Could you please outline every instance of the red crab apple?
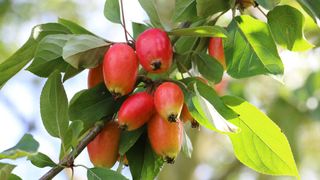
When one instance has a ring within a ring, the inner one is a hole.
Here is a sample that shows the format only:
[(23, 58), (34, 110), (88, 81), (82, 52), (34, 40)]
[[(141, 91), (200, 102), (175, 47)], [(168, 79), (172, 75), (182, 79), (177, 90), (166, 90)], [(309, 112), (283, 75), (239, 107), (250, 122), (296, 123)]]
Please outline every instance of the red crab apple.
[(87, 146), (88, 153), (91, 161), (94, 165), (94, 166), (101, 167), (111, 168), (115, 163), (117, 161), (118, 155), (120, 136), (121, 131), (118, 127), (117, 123), (113, 121), (111, 121), (106, 124), (104, 128)]
[(160, 116), (164, 119), (170, 122), (175, 122), (178, 118), (180, 115), (184, 101), (184, 95), (182, 91), (179, 86), (174, 83), (170, 82), (165, 82), (158, 86), (154, 94), (154, 101), (155, 107)]
[(146, 92), (140, 92), (133, 95), (132, 95), (127, 99), (124, 102), (121, 106), (118, 115), (118, 122), (120, 126), (121, 129), (127, 130), (129, 131), (137, 129), (143, 125), (150, 119), (154, 112), (154, 101), (153, 96), (149, 94)]
[(166, 120), (162, 119), (160, 115), (159, 114), (155, 114), (148, 123), (148, 136), (151, 146), (156, 154), (157, 154), (163, 158), (168, 163), (174, 163), (174, 161), (180, 151), (183, 139), (183, 126), (181, 121), (177, 119), (177, 122), (173, 123), (171, 123)]
[(130, 93), (134, 88), (136, 82), (138, 71), (138, 65), (139, 65), (137, 57), (133, 49), (129, 45), (122, 43), (118, 43), (111, 46), (105, 55), (103, 63), (103, 69), (104, 81), (108, 89), (113, 95), (115, 98), (123, 96)]
[(171, 67), (172, 61), (173, 52), (171, 43), (169, 38), (167, 34), (163, 30), (156, 28), (152, 28), (145, 31), (138, 36), (136, 43), (136, 52), (138, 56), (140, 63), (145, 70), (151, 73), (161, 73), (165, 72)]

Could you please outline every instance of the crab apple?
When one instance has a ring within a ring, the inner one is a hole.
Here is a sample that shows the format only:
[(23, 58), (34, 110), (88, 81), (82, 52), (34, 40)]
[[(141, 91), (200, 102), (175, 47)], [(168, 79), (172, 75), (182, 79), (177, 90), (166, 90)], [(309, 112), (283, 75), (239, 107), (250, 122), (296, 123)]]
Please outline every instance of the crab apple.
[(152, 28), (145, 31), (138, 36), (136, 43), (136, 52), (139, 59), (140, 63), (145, 70), (152, 73), (161, 73), (165, 72), (171, 67), (173, 54), (172, 46), (169, 38), (167, 34), (163, 30), (156, 28)]
[(170, 122), (175, 122), (178, 118), (180, 115), (184, 101), (184, 95), (182, 91), (179, 86), (174, 83), (170, 82), (165, 82), (158, 86), (154, 94), (154, 101), (155, 107), (157, 111), (163, 119), (167, 120)]
[(90, 160), (94, 165), (94, 166), (101, 167), (111, 168), (115, 163), (117, 161), (119, 148), (120, 136), (121, 131), (118, 127), (117, 123), (113, 121), (111, 121), (106, 124), (104, 128), (87, 146), (87, 148)]
[(183, 126), (181, 121), (177, 119), (177, 122), (173, 123), (171, 123), (163, 119), (159, 114), (155, 114), (148, 123), (147, 132), (148, 130), (148, 136), (151, 146), (155, 153), (162, 157), (168, 163), (174, 163), (174, 161), (180, 151), (183, 139)]
[(104, 57), (103, 66), (103, 71), (104, 81), (109, 91), (112, 93), (115, 98), (120, 97), (129, 93), (133, 90), (136, 82), (138, 71), (138, 67), (139, 63), (136, 55), (133, 49), (129, 45), (122, 43), (112, 45), (107, 52)]
[(211, 37), (209, 41), (208, 52), (209, 50), (209, 55), (213, 57), (219, 61), (225, 70), (226, 68), (226, 64), (224, 51), (223, 42), (222, 38), (218, 37)]
[(236, 4), (239, 4), (239, 6), (241, 9), (245, 9), (251, 6), (257, 6), (257, 3), (253, 0), (236, 0)]
[(118, 115), (118, 122), (120, 126), (121, 129), (130, 131), (133, 130), (137, 129), (143, 125), (150, 119), (153, 114), (155, 110), (154, 105), (154, 101), (153, 96), (149, 94), (146, 92), (139, 92), (127, 98), (121, 106)]
[(199, 128), (199, 123), (192, 117), (186, 104), (184, 103), (181, 113), (180, 118), (184, 123), (190, 122), (191, 123), (191, 127), (194, 128)]
[(88, 88), (91, 88), (102, 82), (104, 82), (103, 76), (103, 72), (102, 65), (101, 63), (100, 65), (94, 68), (90, 69), (89, 68), (88, 79), (87, 85), (88, 83)]

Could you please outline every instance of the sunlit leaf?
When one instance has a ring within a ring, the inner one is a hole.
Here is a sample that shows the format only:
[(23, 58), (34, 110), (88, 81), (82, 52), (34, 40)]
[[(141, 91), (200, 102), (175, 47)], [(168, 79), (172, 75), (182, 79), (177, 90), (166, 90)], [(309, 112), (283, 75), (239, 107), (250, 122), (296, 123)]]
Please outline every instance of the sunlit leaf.
[(283, 74), (284, 68), (282, 62), (278, 53), (277, 48), (267, 24), (248, 15), (241, 16), (235, 17), (228, 27), (229, 35), (226, 40), (225, 47), (226, 45), (225, 52), (227, 64), (227, 71), (232, 77), (237, 78), (241, 78), (248, 77), (261, 74)]
[(289, 143), (286, 137), (281, 130), (276, 124), (257, 108), (245, 101), (239, 98), (231, 96), (226, 96), (222, 98), (226, 105), (240, 115), (239, 118), (230, 121), (241, 128), (241, 132), (237, 134), (229, 134), (230, 139), (231, 139), (236, 157), (243, 163), (249, 167), (261, 173), (273, 175), (280, 175), (299, 176)]
[(303, 35), (304, 16), (301, 12), (294, 8), (285, 4), (284, 6), (278, 6), (268, 13), (267, 17), (268, 19), (268, 23), (270, 27), (271, 31), (276, 42), (282, 46), (292, 51), (304, 51), (309, 49), (314, 46), (307, 41), (306, 41)]
[(39, 147), (39, 143), (34, 139), (32, 135), (28, 134), (25, 134), (15, 146), (0, 153), (0, 159), (16, 159), (22, 157), (28, 156), (37, 153), (38, 147)]

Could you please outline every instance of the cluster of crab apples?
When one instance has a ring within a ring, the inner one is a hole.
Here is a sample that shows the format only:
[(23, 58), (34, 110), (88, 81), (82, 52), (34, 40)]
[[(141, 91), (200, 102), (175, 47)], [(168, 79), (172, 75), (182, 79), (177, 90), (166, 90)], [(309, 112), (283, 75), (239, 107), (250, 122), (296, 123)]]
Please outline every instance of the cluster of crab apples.
[(138, 129), (146, 124), (148, 137), (151, 146), (155, 153), (162, 157), (167, 163), (173, 163), (175, 159), (180, 151), (183, 139), (183, 122), (191, 122), (193, 128), (200, 126), (192, 117), (184, 101), (184, 96), (183, 92), (178, 85), (173, 82), (165, 81), (148, 86), (142, 91), (135, 92), (140, 64), (144, 70), (149, 73), (156, 74), (167, 72), (170, 68), (172, 64), (173, 50), (169, 37), (162, 29), (152, 28), (145, 31), (138, 36), (135, 45), (135, 51), (130, 45), (123, 43), (117, 43), (112, 45), (107, 51), (104, 57), (103, 63), (97, 67), (89, 70), (88, 81), (88, 87), (91, 88), (104, 81), (107, 88), (115, 99), (123, 96), (130, 95), (123, 103), (118, 111), (117, 120), (108, 122), (98, 136), (88, 144), (87, 148), (91, 162), (96, 166), (111, 168), (118, 159), (118, 154), (121, 131), (133, 131)]

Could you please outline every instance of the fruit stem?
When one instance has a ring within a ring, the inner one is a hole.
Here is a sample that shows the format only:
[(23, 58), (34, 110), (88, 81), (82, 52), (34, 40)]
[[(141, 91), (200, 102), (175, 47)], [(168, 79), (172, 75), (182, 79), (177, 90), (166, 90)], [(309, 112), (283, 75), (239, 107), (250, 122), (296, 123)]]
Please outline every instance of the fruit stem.
[(128, 36), (127, 35), (127, 31), (125, 21), (124, 10), (123, 6), (123, 2), (124, 1), (120, 0), (121, 13), (122, 17), (122, 26), (124, 30), (126, 42), (129, 43)]

